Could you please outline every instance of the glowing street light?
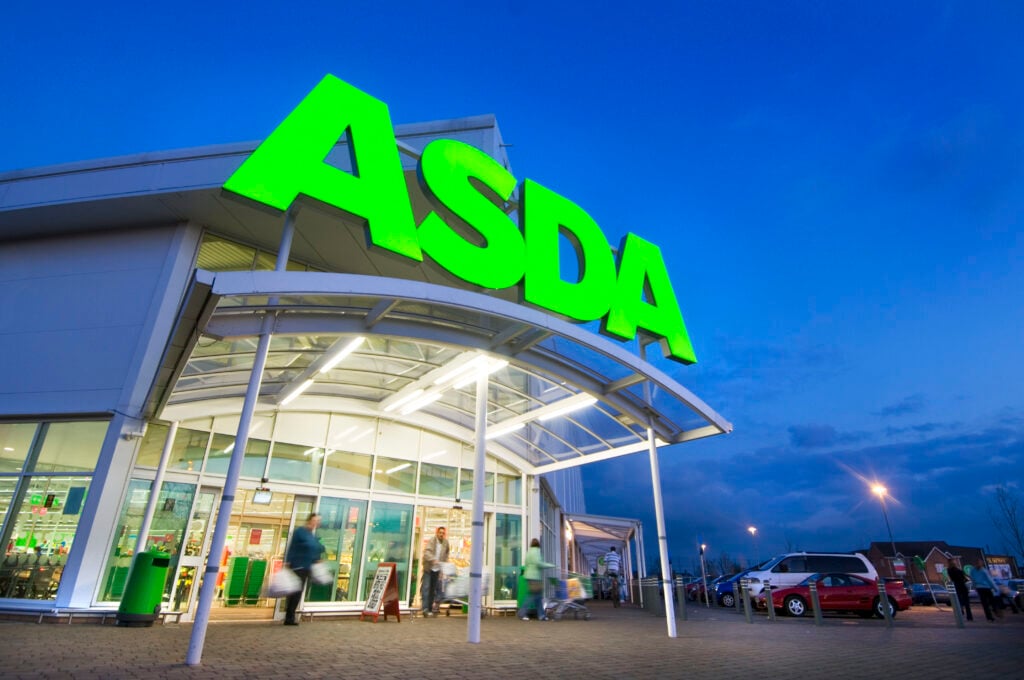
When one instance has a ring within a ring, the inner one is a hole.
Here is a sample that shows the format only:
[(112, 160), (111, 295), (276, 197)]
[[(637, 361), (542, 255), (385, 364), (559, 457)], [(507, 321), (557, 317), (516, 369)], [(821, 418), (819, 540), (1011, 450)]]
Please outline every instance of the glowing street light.
[(897, 557), (897, 552), (890, 523), (888, 518), (885, 499), (888, 494), (887, 488), (879, 483), (874, 483), (870, 490), (879, 497), (883, 514), (889, 535), (893, 556), (892, 568), (893, 576), (895, 576), (895, 564)]
[(759, 553), (757, 541), (757, 528), (752, 525), (747, 527), (747, 531), (751, 534), (755, 555), (755, 565), (760, 563), (759, 557)]

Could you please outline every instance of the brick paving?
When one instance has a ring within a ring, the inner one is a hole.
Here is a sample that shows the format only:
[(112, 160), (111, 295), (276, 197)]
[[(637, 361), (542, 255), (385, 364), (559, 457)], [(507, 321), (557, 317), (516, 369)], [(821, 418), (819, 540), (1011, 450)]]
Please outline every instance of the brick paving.
[(524, 622), (512, 617), (488, 617), (481, 622), (481, 643), (467, 644), (467, 618), (459, 616), (372, 623), (355, 620), (316, 620), (294, 628), (268, 622), (214, 622), (209, 625), (201, 666), (184, 665), (192, 624), (170, 624), (148, 628), (123, 628), (111, 625), (79, 625), (0, 622), (0, 675), (5, 678), (151, 678), (404, 678), (437, 677), (478, 678), (686, 678), (746, 679), (751, 677), (854, 678), (925, 678), (937, 680), (971, 677), (1024, 678), (1024, 615), (1007, 614), (994, 623), (977, 620), (958, 630), (949, 609), (918, 608), (900, 613), (891, 629), (882, 621), (827, 615), (822, 626), (815, 626), (813, 618), (769, 620), (761, 613), (750, 624), (733, 609), (688, 607), (688, 621), (677, 620), (677, 638), (668, 638), (664, 619), (632, 607), (614, 609), (606, 602), (592, 602), (590, 621)]

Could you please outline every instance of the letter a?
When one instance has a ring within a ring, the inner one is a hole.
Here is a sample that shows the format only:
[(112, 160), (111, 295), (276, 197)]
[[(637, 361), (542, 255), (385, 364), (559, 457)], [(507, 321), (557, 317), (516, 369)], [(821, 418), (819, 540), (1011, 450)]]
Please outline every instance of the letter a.
[[(418, 261), (423, 261), (415, 223), (388, 110), (384, 103), (331, 75), (327, 75), (251, 155), (224, 185), (225, 189), (280, 210), (286, 210), (301, 193), (366, 221), (371, 243)], [(327, 164), (325, 159), (346, 131), (354, 175)]]

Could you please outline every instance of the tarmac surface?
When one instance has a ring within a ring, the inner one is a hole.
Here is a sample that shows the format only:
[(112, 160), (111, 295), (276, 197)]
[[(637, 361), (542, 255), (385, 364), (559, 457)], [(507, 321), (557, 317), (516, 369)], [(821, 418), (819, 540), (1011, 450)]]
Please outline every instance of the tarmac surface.
[(192, 624), (158, 624), (150, 628), (129, 628), (107, 625), (0, 622), (0, 675), (4, 678), (221, 678), (517, 678), (715, 678), (720, 680), (789, 677), (812, 678), (927, 678), (931, 680), (973, 678), (1024, 678), (1024, 614), (1007, 614), (993, 623), (977, 618), (959, 630), (949, 608), (919, 607), (899, 613), (890, 629), (884, 620), (827, 615), (819, 627), (812, 618), (768, 620), (764, 614), (753, 615), (751, 624), (737, 610), (687, 606), (687, 621), (677, 617), (677, 638), (669, 638), (665, 619), (630, 605), (615, 609), (606, 601), (590, 602), (591, 620), (523, 621), (511, 616), (483, 618), (480, 644), (467, 643), (468, 619), (464, 616), (428, 618), (402, 617), (402, 621), (317, 620), (292, 627), (266, 621), (209, 623), (200, 666), (184, 664)]

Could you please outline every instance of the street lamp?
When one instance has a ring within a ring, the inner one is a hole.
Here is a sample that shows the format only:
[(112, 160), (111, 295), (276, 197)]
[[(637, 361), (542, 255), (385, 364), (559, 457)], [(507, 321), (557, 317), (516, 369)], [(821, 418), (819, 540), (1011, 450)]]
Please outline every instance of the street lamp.
[(708, 607), (710, 607), (710, 598), (707, 593), (707, 573), (705, 565), (705, 552), (707, 547), (705, 543), (700, 543), (700, 556), (703, 587), (704, 596)]
[(875, 483), (870, 489), (879, 497), (883, 514), (887, 528), (893, 553), (892, 564), (892, 575), (896, 576), (895, 567), (895, 563), (897, 556), (897, 552), (890, 523), (887, 513), (885, 499), (887, 495), (887, 488), (881, 484)]
[(752, 526), (748, 526), (747, 531), (751, 534), (752, 538), (753, 545), (755, 553), (755, 564), (759, 564), (759, 554), (757, 542), (757, 528), (751, 525)]

